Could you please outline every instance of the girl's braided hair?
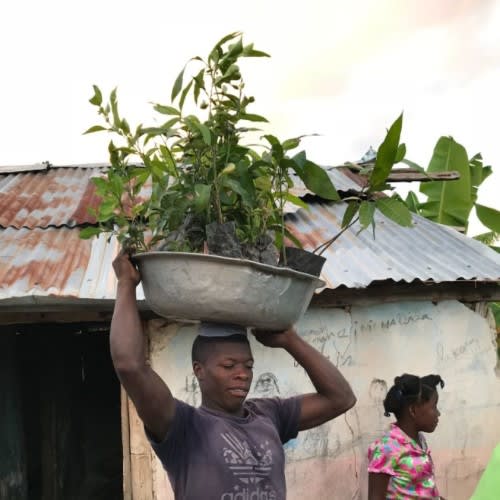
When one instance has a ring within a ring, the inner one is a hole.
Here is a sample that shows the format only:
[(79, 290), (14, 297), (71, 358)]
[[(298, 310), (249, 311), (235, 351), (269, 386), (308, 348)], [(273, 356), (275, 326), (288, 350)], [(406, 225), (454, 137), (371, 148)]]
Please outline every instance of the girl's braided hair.
[(398, 420), (402, 414), (404, 409), (411, 404), (429, 401), (431, 397), (437, 389), (438, 384), (442, 389), (445, 384), (440, 376), (431, 374), (423, 377), (419, 377), (415, 375), (408, 374), (404, 374), (394, 379), (394, 384), (389, 390), (383, 403), (385, 412), (385, 416), (390, 416), (391, 412)]

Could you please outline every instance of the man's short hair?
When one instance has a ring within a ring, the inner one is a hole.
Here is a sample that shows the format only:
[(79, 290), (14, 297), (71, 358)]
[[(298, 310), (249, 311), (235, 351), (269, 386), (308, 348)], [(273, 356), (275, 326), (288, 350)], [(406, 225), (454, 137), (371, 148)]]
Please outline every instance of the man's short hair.
[(191, 355), (193, 364), (196, 361), (201, 363), (205, 363), (210, 353), (213, 349), (214, 345), (222, 343), (243, 343), (249, 345), (248, 339), (246, 335), (237, 334), (223, 337), (207, 337), (198, 335), (193, 342)]

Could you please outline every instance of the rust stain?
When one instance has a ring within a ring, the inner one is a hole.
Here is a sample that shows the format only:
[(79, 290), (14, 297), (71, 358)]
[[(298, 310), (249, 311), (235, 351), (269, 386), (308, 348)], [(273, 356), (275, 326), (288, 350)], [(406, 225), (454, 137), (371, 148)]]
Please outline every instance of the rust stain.
[(77, 282), (71, 285), (70, 281), (80, 272), (82, 277), (87, 269), (91, 254), (91, 241), (79, 239), (79, 231), (75, 229), (61, 228), (57, 230), (44, 230), (40, 229), (13, 231), (5, 231), (2, 236), (2, 244), (4, 255), (0, 255), (0, 282), (3, 289), (22, 283), (25, 291), (35, 288), (46, 290), (53, 288), (59, 290), (74, 288), (74, 295), (77, 296), (81, 283)]
[(84, 204), (90, 204), (94, 205), (98, 203), (93, 185), (88, 179), (95, 173), (95, 169), (75, 168), (66, 169), (54, 169), (42, 172), (32, 172), (6, 176), (4, 179), (0, 179), (0, 226), (17, 228), (26, 227), (30, 228), (81, 224), (94, 222), (91, 216), (85, 213)]
[(89, 179), (87, 185), (78, 205), (75, 210), (69, 218), (71, 220), (77, 225), (88, 223), (89, 224), (95, 224), (97, 219), (89, 213), (89, 208), (97, 209), (101, 202), (101, 197), (96, 192), (96, 185)]

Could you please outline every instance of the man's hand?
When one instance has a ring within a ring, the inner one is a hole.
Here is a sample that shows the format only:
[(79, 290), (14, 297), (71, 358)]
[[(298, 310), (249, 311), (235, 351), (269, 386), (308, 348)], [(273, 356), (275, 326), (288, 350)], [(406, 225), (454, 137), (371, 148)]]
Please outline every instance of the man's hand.
[(118, 281), (123, 283), (124, 282), (129, 282), (136, 287), (139, 283), (141, 278), (139, 272), (132, 262), (131, 262), (129, 254), (122, 250), (113, 261), (113, 268)]
[(335, 366), (322, 354), (315, 349), (298, 334), (293, 327), (285, 331), (278, 332), (259, 330), (253, 332), (256, 340), (265, 346), (275, 348), (283, 348), (294, 358), (296, 362), (304, 368), (316, 390), (316, 393), (304, 394), (301, 399), (301, 410), (299, 420), (299, 430), (305, 430), (317, 426), (342, 414), (354, 406), (356, 399), (349, 384)]
[(285, 331), (275, 331), (257, 330), (251, 331), (258, 342), (267, 347), (278, 348), (287, 348), (294, 338), (298, 337), (296, 330), (293, 327)]

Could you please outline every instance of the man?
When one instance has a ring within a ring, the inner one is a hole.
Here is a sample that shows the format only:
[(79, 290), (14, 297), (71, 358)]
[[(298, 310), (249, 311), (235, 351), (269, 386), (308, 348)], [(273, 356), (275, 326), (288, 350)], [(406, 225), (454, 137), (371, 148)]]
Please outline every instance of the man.
[(285, 349), (306, 371), (317, 392), (286, 399), (264, 398), (245, 401), (251, 386), (253, 359), (247, 336), (230, 325), (219, 326), (215, 332), (213, 325), (203, 325), (202, 335), (197, 337), (193, 345), (193, 370), (200, 387), (202, 402), (200, 408), (195, 408), (174, 398), (165, 382), (152, 369), (146, 361), (145, 345), (136, 300), (136, 287), (140, 281), (140, 274), (123, 252), (114, 260), (113, 265), (118, 281), (116, 302), (111, 327), (110, 341), (112, 360), (119, 379), (135, 406), (154, 449), (166, 469), (177, 500), (284, 500), (286, 496), (283, 444), (295, 437), (299, 432), (322, 424), (344, 413), (355, 405), (356, 399), (348, 383), (335, 366), (299, 336), (294, 329), (284, 332), (256, 332), (255, 337), (262, 344), (268, 347)]

